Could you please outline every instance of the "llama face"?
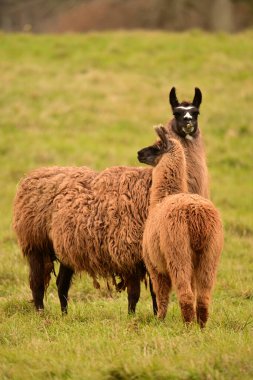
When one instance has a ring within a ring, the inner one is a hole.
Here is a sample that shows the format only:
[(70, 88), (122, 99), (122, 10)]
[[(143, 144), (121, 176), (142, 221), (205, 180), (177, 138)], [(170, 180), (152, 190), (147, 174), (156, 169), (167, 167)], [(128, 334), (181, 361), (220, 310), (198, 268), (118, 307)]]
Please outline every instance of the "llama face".
[(159, 140), (152, 145), (142, 149), (137, 153), (139, 162), (147, 164), (147, 165), (156, 166), (160, 160), (163, 154), (167, 152), (171, 149), (172, 145), (172, 144), (168, 137), (168, 134), (165, 128), (161, 125), (154, 128), (159, 138)]
[(160, 146), (161, 142), (159, 141), (153, 145), (149, 146), (138, 151), (138, 158), (139, 162), (144, 163), (148, 165), (155, 166), (157, 165), (161, 157), (161, 151)]
[(179, 136), (189, 138), (189, 137), (194, 137), (198, 130), (198, 122), (199, 108), (202, 100), (202, 96), (201, 91), (197, 88), (195, 88), (195, 94), (192, 103), (186, 102), (179, 103), (176, 95), (176, 91), (174, 87), (170, 90), (170, 102), (172, 109), (174, 117), (172, 124), (173, 129)]
[(195, 107), (191, 105), (179, 105), (173, 109), (173, 113), (175, 118), (174, 126), (175, 130), (176, 133), (183, 137), (187, 135), (193, 136), (196, 132), (198, 128), (198, 120), (199, 110)]

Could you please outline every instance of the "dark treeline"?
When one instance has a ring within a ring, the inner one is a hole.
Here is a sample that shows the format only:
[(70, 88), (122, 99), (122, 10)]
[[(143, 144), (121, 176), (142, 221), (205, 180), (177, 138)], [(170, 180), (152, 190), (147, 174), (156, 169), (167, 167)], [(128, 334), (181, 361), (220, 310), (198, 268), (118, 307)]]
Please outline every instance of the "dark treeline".
[(21, 0), (0, 0), (0, 29), (7, 31), (32, 31), (36, 33), (76, 31), (81, 32), (93, 30), (145, 28), (143, 29), (160, 29), (180, 31), (192, 28), (199, 28), (210, 31), (218, 31), (235, 32), (253, 26), (253, 0), (137, 0)]

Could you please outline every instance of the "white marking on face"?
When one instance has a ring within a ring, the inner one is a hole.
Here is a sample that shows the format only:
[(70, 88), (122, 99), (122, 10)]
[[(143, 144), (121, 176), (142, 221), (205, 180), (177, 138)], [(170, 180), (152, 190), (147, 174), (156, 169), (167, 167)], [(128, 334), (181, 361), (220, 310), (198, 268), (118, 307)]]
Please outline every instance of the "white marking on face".
[(192, 119), (192, 115), (188, 112), (186, 112), (185, 116), (184, 114), (184, 119)]
[(186, 110), (189, 110), (196, 107), (193, 106), (179, 106), (175, 108)]

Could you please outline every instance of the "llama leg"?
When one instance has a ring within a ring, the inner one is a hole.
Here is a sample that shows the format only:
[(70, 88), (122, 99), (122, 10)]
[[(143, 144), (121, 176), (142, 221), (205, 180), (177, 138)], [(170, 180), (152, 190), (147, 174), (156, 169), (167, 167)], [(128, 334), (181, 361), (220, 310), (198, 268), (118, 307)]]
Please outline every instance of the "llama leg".
[(126, 284), (128, 296), (128, 313), (130, 314), (134, 314), (136, 309), (136, 305), (139, 299), (140, 295), (140, 276), (139, 278), (138, 274), (135, 274), (133, 275), (132, 275), (127, 279)]
[(200, 255), (200, 259), (198, 265), (196, 269), (197, 293), (197, 320), (201, 328), (205, 327), (209, 315), (208, 310), (210, 302), (211, 297), (211, 293), (216, 275), (216, 270), (218, 261), (218, 257), (213, 254), (213, 252), (203, 251)]
[(175, 287), (176, 287), (177, 297), (178, 295), (182, 315), (184, 322), (188, 324), (189, 323), (193, 322), (195, 318), (195, 298), (190, 285), (190, 282), (182, 280), (178, 280)]
[(149, 279), (149, 283), (150, 291), (152, 299), (153, 309), (154, 315), (157, 315), (158, 308), (157, 305), (156, 297), (153, 287), (152, 282), (150, 276)]
[(61, 310), (63, 314), (67, 314), (68, 302), (68, 293), (71, 283), (72, 277), (74, 273), (73, 270), (67, 267), (61, 263), (60, 265), (59, 274), (58, 274), (56, 282), (58, 290), (58, 294), (61, 306)]
[(196, 280), (195, 271), (192, 275), (191, 283), (191, 287), (194, 297), (194, 307), (196, 310), (196, 291), (197, 293), (196, 286)]
[(158, 282), (157, 280), (158, 287), (157, 294), (156, 292), (157, 298), (158, 312), (157, 314), (159, 319), (164, 319), (167, 313), (167, 311), (169, 300), (169, 296), (171, 289), (171, 281), (170, 277), (166, 274), (159, 274), (158, 277)]
[(44, 261), (44, 292), (48, 288), (51, 277), (51, 273), (54, 272), (54, 263), (55, 257), (54, 255), (46, 254), (44, 253), (43, 257)]
[(196, 270), (197, 296), (197, 320), (201, 328), (205, 327), (209, 315), (208, 310), (211, 298), (211, 294), (214, 284), (216, 276), (217, 268), (220, 255), (222, 248), (222, 240), (220, 237), (220, 226), (216, 235), (214, 234), (213, 238), (209, 242), (209, 246), (201, 252), (199, 256), (199, 261)]
[(164, 319), (166, 315), (168, 306), (169, 299), (169, 295), (171, 290), (171, 282), (170, 277), (166, 274), (159, 273), (153, 268), (149, 267), (149, 271), (153, 286), (156, 297), (158, 312), (157, 310), (157, 315), (159, 319)]
[(169, 276), (165, 273), (163, 274), (158, 272), (156, 268), (153, 265), (150, 259), (149, 251), (144, 243), (143, 248), (143, 255), (146, 267), (148, 271), (150, 281), (149, 282), (150, 286), (150, 290), (152, 297), (153, 303), (153, 307), (154, 315), (157, 315), (159, 319), (164, 319), (166, 315), (169, 300), (169, 296), (171, 289), (171, 281)]
[(201, 269), (197, 269), (197, 304), (196, 308), (197, 316), (197, 321), (201, 328), (204, 328), (208, 319), (209, 315), (208, 308), (209, 310), (210, 299), (213, 282), (213, 279), (206, 277), (205, 276)]
[(208, 309), (209, 309), (210, 297), (211, 289), (201, 289), (197, 297), (197, 321), (201, 328), (204, 328), (208, 319), (209, 314)]
[(30, 287), (32, 291), (33, 299), (36, 309), (39, 311), (44, 309), (44, 306), (43, 301), (45, 289), (44, 278), (44, 264), (43, 255), (38, 251), (33, 250), (35, 251), (30, 251), (27, 255), (30, 268), (30, 273), (29, 277), (30, 283)]
[(195, 298), (194, 293), (191, 286), (192, 276), (192, 272), (191, 263), (184, 262), (183, 265), (177, 262), (174, 263), (170, 262), (169, 265), (169, 272), (171, 276), (172, 282), (175, 287), (176, 292), (179, 300), (182, 316), (185, 323), (190, 323), (194, 321), (195, 317)]

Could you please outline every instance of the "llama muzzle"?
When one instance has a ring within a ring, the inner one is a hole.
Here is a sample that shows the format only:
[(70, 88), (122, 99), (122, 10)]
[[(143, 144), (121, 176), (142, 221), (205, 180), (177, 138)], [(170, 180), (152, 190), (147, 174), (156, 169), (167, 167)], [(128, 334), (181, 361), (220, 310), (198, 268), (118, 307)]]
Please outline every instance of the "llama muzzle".
[(185, 127), (184, 126), (183, 131), (187, 134), (192, 133), (194, 131), (194, 127), (192, 123), (190, 122), (188, 123), (187, 123)]

